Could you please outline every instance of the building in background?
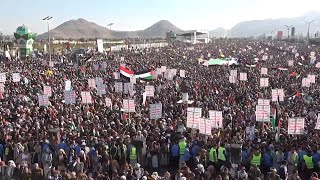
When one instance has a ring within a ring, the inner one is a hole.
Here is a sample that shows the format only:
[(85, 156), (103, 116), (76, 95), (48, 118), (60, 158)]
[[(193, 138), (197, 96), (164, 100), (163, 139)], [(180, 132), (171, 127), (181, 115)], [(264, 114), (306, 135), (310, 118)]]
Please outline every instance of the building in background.
[(24, 25), (21, 26), (17, 28), (15, 34), (14, 32), (14, 36), (17, 42), (19, 49), (19, 54), (21, 59), (24, 59), (29, 56), (30, 53), (33, 49), (33, 44), (34, 40), (36, 37), (37, 36), (36, 33), (32, 33), (30, 29), (29, 29)]
[(209, 35), (209, 31), (203, 30), (191, 30), (187, 31), (183, 31), (174, 33), (176, 34), (176, 39), (177, 41), (181, 41), (183, 42), (195, 44), (200, 43), (208, 43), (210, 40)]

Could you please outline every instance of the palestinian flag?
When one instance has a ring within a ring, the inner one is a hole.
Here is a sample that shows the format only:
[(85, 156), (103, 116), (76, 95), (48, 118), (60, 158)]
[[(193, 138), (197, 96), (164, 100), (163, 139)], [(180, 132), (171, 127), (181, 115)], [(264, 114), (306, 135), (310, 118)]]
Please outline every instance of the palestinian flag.
[(128, 78), (130, 78), (133, 74), (134, 76), (134, 72), (130, 70), (123, 66), (120, 66), (120, 74)]
[(272, 127), (275, 128), (280, 127), (280, 124), (278, 114), (278, 108), (277, 107), (273, 110), (272, 123)]
[(149, 70), (145, 71), (135, 72), (135, 75), (136, 79), (147, 80), (145, 81), (152, 80), (153, 80), (153, 76), (152, 75), (153, 71), (152, 70)]

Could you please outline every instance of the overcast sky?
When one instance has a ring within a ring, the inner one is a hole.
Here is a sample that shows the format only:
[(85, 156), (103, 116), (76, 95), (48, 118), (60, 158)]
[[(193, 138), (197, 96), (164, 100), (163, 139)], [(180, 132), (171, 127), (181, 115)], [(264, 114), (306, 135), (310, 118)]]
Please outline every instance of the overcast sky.
[(219, 27), (230, 28), (239, 22), (247, 20), (255, 20), (272, 18), (293, 17), (299, 16), (311, 11), (320, 11), (320, 0), (218, 0), (33, 0), (29, 1), (13, 0), (1, 0), (0, 5), (0, 30), (5, 34), (12, 34), (18, 26), (24, 24), (30, 28), (33, 32), (42, 33), (46, 31), (46, 25), (41, 19), (49, 15), (54, 17), (50, 23), (53, 28), (68, 20), (82, 18), (92, 21), (100, 25), (105, 26), (110, 23), (114, 23), (112, 30), (138, 30), (147, 28), (159, 20), (168, 20), (178, 27), (185, 30), (192, 29), (204, 29), (211, 30)]

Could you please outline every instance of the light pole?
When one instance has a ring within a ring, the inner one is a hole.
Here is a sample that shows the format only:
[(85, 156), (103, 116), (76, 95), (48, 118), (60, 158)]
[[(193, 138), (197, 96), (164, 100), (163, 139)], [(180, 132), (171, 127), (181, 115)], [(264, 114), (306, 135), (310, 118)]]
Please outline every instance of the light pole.
[(294, 26), (293, 25), (287, 26), (289, 25), (284, 25), (287, 27), (288, 35), (288, 41), (290, 37), (290, 28)]
[[(3, 33), (1, 31), (0, 34), (0, 50), (2, 49), (2, 45), (3, 43), (2, 44), (3, 40), (3, 35), (2, 37)], [(5, 49), (4, 48), (4, 50), (5, 50)]]
[(305, 21), (308, 25), (307, 39), (307, 44), (309, 44), (309, 34), (310, 28), (310, 24), (314, 22), (316, 19), (313, 20), (308, 22), (309, 21)]
[(48, 16), (42, 19), (43, 20), (47, 22), (48, 36), (48, 41), (49, 55), (49, 61), (51, 64), (51, 44), (50, 35), (50, 31), (49, 20), (50, 20), (54, 17)]
[(109, 27), (110, 33), (111, 36), (111, 26), (115, 24), (114, 23), (110, 23), (106, 25), (108, 26), (106, 27)]

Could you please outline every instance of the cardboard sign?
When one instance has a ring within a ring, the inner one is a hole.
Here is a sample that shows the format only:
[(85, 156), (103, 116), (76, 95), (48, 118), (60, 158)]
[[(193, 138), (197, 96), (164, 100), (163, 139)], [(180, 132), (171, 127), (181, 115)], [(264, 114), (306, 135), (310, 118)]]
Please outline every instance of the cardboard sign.
[(288, 134), (294, 134), (299, 135), (304, 134), (305, 119), (303, 118), (298, 117), (296, 118), (289, 118), (288, 123)]
[(264, 106), (258, 105), (256, 107), (256, 121), (265, 122), (270, 122), (270, 108), (269, 104), (268, 106)]
[(65, 83), (65, 91), (70, 91), (71, 89), (71, 81), (70, 80), (66, 80)]
[(258, 105), (263, 106), (269, 106), (270, 104), (270, 100), (268, 99), (258, 99)]
[(96, 88), (95, 80), (93, 79), (88, 79), (88, 84), (89, 88)]
[(294, 65), (294, 61), (293, 60), (289, 60), (288, 62), (288, 66), (293, 66)]
[(85, 104), (91, 104), (92, 102), (92, 98), (90, 92), (84, 91), (82, 91), (81, 94), (82, 103)]
[(123, 106), (124, 112), (135, 112), (135, 104), (133, 99), (123, 99)]
[(230, 76), (234, 76), (237, 77), (237, 70), (231, 70), (230, 72)]
[(235, 82), (236, 84), (236, 76), (229, 76), (229, 82), (234, 84)]
[(154, 94), (155, 90), (154, 86), (150, 85), (146, 85), (148, 86), (145, 86), (145, 90), (147, 98), (148, 97), (154, 97)]
[(118, 72), (114, 72), (113, 74), (115, 79), (117, 80), (120, 79), (120, 73)]
[(5, 83), (6, 81), (6, 73), (0, 73), (0, 83)]
[(150, 119), (158, 119), (162, 118), (162, 103), (158, 103), (156, 104), (150, 104), (150, 109), (149, 111), (150, 115)]
[(71, 90), (69, 91), (64, 91), (64, 103), (67, 104), (75, 104), (76, 103), (75, 98), (75, 92)]
[(263, 75), (267, 75), (268, 73), (268, 68), (266, 68), (262, 67), (261, 70), (261, 74)]
[(14, 73), (13, 72), (12, 77), (13, 82), (20, 82), (21, 76), (20, 78), (20, 73)]
[(121, 82), (115, 82), (114, 88), (115, 86), (115, 92), (119, 93), (123, 92), (123, 83)]
[(269, 79), (267, 78), (260, 78), (260, 87), (268, 87), (269, 85)]
[(213, 121), (212, 122), (212, 127), (215, 128), (223, 128), (223, 122), (222, 111), (217, 111), (209, 110), (209, 120)]
[(112, 100), (110, 98), (106, 97), (105, 99), (105, 103), (106, 107), (112, 108)]
[(180, 77), (183, 77), (184, 79), (185, 75), (185, 70), (180, 70)]
[(303, 78), (302, 81), (302, 87), (310, 87), (310, 83), (311, 83), (309, 78)]
[(240, 81), (247, 81), (247, 73), (240, 73)]
[(48, 96), (49, 97), (53, 96), (52, 95), (52, 90), (51, 86), (43, 86), (43, 94)]
[(43, 106), (49, 106), (49, 99), (47, 95), (40, 95), (39, 93), (38, 98), (38, 102), (40, 107)]

